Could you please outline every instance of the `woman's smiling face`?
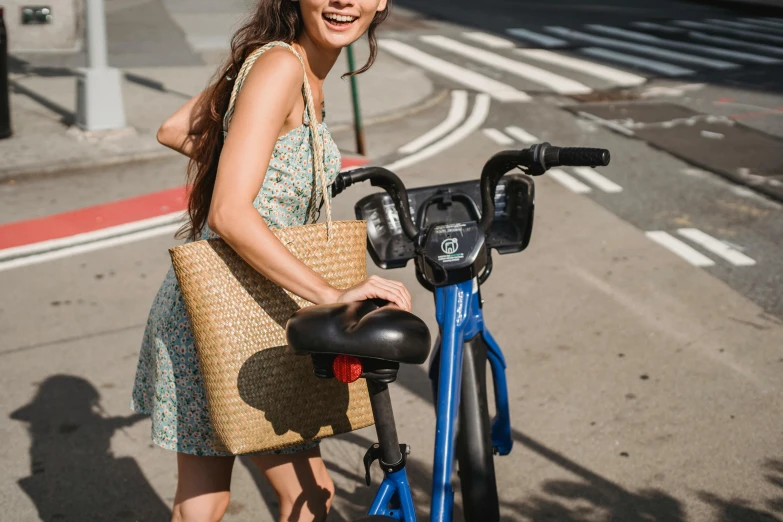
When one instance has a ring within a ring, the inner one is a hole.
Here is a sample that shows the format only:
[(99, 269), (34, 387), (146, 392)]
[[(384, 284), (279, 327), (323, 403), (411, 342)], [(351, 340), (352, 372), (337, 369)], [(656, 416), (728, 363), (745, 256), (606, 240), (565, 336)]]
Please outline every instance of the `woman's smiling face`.
[(376, 13), (386, 9), (387, 0), (299, 0), (302, 18), (305, 30), (309, 38), (315, 43), (320, 46), (337, 49), (345, 47), (359, 39), (367, 30)]

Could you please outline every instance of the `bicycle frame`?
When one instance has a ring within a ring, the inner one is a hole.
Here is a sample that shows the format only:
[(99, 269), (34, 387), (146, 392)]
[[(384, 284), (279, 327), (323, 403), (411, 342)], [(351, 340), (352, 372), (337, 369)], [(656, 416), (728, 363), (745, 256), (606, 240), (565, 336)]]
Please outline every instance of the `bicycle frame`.
[[(481, 334), (488, 349), (488, 357), (494, 381), (496, 416), (492, 424), (492, 442), (502, 456), (508, 454), (512, 447), (510, 420), (505, 372), (506, 364), (500, 348), (485, 326), (478, 290), (478, 281), (474, 280), (435, 289), (436, 317), (441, 333), (440, 360), (438, 370), (431, 375), (437, 393), (436, 402), (437, 416), (431, 512), (430, 518), (432, 522), (452, 522), (454, 493), (451, 483), (455, 453), (456, 429), (460, 400), (464, 343)], [(385, 515), (404, 522), (415, 522), (409, 484), (404, 470), (386, 475), (368, 515)], [(396, 493), (400, 504), (400, 509), (387, 507)]]

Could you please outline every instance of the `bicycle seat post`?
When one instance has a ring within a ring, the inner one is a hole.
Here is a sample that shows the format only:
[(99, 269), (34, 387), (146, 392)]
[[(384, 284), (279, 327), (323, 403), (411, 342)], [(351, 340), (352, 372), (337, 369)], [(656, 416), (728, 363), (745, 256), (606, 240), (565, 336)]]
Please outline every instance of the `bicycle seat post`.
[(381, 465), (385, 472), (390, 472), (402, 462), (403, 458), (398, 439), (390, 396), (387, 384), (368, 378), (367, 382), (379, 446), (381, 453)]

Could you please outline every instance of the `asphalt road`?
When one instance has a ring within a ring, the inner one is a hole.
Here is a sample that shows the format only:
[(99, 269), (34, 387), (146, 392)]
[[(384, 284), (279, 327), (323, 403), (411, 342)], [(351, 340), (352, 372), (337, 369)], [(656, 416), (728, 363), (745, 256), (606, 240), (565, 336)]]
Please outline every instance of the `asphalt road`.
[[(571, 169), (537, 179), (536, 226), (531, 244), (523, 254), (495, 257), (495, 272), (484, 288), (486, 320), (507, 357), (515, 448), (510, 456), (496, 459), (505, 521), (690, 521), (754, 522), (783, 520), (783, 455), (781, 451), (783, 391), (783, 244), (783, 211), (777, 202), (596, 122), (575, 116), (572, 109), (581, 100), (546, 89), (517, 75), (422, 44), (420, 36), (441, 36), (465, 43), (463, 33), (480, 29), (508, 37), (507, 28), (523, 28), (545, 35), (544, 26), (598, 23), (620, 26), (651, 19), (739, 19), (744, 14), (700, 4), (667, 2), (649, 8), (616, 1), (588, 7), (580, 3), (525, 3), (494, 0), (481, 3), (431, 1), (422, 7), (432, 18), (400, 17), (384, 36), (488, 77), (531, 97), (528, 102), (503, 102), (433, 70), (430, 77), (439, 89), (466, 90), (463, 139), (406, 165), (399, 149), (455, 113), (452, 94), (424, 112), (367, 128), (369, 149), (378, 164), (393, 164), (410, 187), (476, 178), (490, 154), (533, 138), (563, 145), (607, 147), (613, 162), (594, 176)], [(151, 447), (148, 420), (130, 414), (128, 400), (146, 313), (169, 263), (166, 248), (177, 243), (166, 236), (0, 273), (0, 365), (4, 476), (0, 499), (9, 520), (163, 520), (168, 516), (175, 482), (174, 455)], [(0, 223), (30, 218), (176, 186), (181, 180), (182, 161), (171, 160), (7, 185), (0, 192)], [(423, 368), (405, 368), (392, 392), (401, 439), (413, 446), (410, 474), (422, 518), (426, 520), (434, 425), (429, 386)], [(375, 437), (369, 429), (322, 444), (339, 491), (333, 520), (349, 520), (360, 515), (373, 494), (362, 483), (361, 456)], [(768, 109), (780, 106), (779, 93), (709, 82), (707, 74), (695, 81), (654, 76), (633, 89), (633, 100), (697, 104), (708, 114), (723, 108), (714, 103), (728, 92), (763, 101)], [(274, 504), (268, 488), (248, 466), (239, 465), (227, 521), (273, 520)], [(432, 300), (407, 269), (383, 274), (404, 281), (413, 292), (415, 311), (434, 328)], [(375, 189), (356, 186), (335, 201), (335, 218), (351, 218), (353, 201)], [(703, 258), (663, 247), (660, 232), (687, 245)], [(776, 71), (743, 64), (748, 75), (761, 78)], [(704, 233), (719, 241), (721, 256), (706, 246)], [(339, 133), (337, 143), (349, 148), (351, 134)], [(591, 74), (572, 74), (567, 78), (588, 83)], [(759, 119), (771, 122), (780, 117), (765, 112)], [(622, 70), (647, 76), (650, 72), (631, 67)], [(499, 56), (514, 56), (513, 51), (494, 50)], [(566, 7), (578, 13), (563, 20)], [(690, 91), (682, 86), (705, 83)]]

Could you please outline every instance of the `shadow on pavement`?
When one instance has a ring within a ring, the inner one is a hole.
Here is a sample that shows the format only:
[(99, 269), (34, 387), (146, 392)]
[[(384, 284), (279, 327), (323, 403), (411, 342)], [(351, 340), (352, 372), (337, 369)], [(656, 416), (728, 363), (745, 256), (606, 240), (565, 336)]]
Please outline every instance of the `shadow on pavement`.
[(172, 513), (148, 482), (136, 461), (129, 457), (116, 458), (111, 452), (111, 438), (117, 431), (133, 425), (147, 416), (138, 414), (122, 417), (106, 417), (100, 405), (100, 395), (94, 386), (83, 378), (65, 375), (54, 375), (43, 381), (32, 401), (11, 414), (11, 419), (26, 423), (31, 438), (30, 455), (30, 475), (20, 480), (18, 484), (36, 506), (40, 520), (48, 521), (101, 521), (146, 520), (153, 521), (170, 520)]

